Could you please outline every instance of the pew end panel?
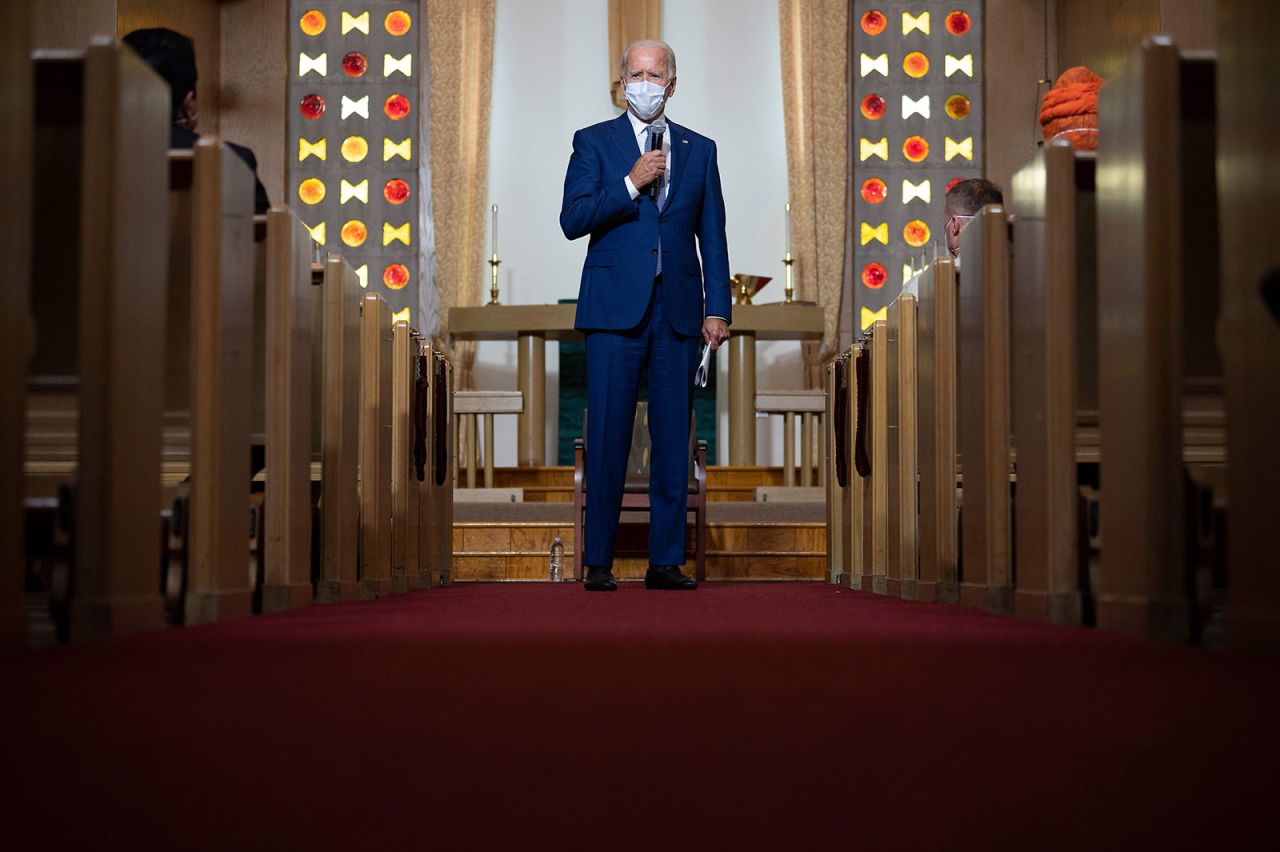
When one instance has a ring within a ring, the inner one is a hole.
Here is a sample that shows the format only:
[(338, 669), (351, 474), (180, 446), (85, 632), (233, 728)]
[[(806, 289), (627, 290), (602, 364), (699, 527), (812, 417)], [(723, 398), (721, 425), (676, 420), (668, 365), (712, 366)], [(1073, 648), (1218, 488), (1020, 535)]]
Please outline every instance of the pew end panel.
[(315, 346), (313, 291), (311, 280), (311, 237), (305, 226), (289, 208), (273, 208), (267, 215), (265, 295), (265, 345), (256, 348), (265, 351), (266, 461), (268, 482), (266, 490), (266, 557), (263, 611), (273, 612), (309, 604), (313, 597), (311, 576), (312, 552), (311, 472), (313, 409), (312, 351)]
[(962, 553), (959, 603), (1003, 613), (1012, 611), (1010, 456), (1009, 431), (1009, 240), (1007, 215), (1000, 205), (986, 205), (961, 234), (961, 251), (964, 267), (959, 289), (958, 314), (958, 438), (963, 467)]
[(249, 476), (253, 343), (253, 175), (237, 154), (215, 137), (204, 137), (195, 143), (192, 221), (191, 316), (191, 435), (192, 457), (191, 577), (186, 604), (187, 623), (203, 623), (252, 614), (253, 582), (246, 568), (245, 514), (251, 489)]
[(392, 590), (392, 452), (393, 332), (390, 307), (379, 294), (366, 292), (361, 300), (360, 465), (360, 562), (359, 583), (361, 599), (372, 599), (389, 595)]
[(959, 598), (956, 479), (957, 426), (956, 393), (957, 276), (954, 262), (948, 255), (934, 259), (931, 273), (921, 277), (918, 311), (917, 348), (919, 440), (918, 451), (919, 483), (919, 577), (917, 592), (919, 600), (957, 603)]
[(316, 591), (317, 601), (329, 603), (358, 598), (358, 547), (360, 527), (358, 494), (359, 434), (361, 392), (360, 311), (362, 293), (356, 272), (341, 256), (330, 254), (324, 263), (323, 298), (323, 379), (321, 521), (321, 569)]

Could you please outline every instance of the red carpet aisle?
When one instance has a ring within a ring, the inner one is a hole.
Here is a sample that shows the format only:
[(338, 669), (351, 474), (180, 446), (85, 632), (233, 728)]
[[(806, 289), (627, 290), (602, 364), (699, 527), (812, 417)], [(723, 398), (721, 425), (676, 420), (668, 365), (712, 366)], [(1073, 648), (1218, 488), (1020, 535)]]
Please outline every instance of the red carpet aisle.
[(825, 585), (711, 585), (694, 594), (653, 593), (631, 585), (615, 595), (587, 595), (577, 588), (521, 585), (453, 587), (380, 602), (321, 607), (216, 626), (155, 633), (114, 643), (6, 657), (2, 662), (5, 834), (22, 841), (9, 849), (61, 846), (136, 848), (810, 849), (1077, 848), (1237, 848), (1274, 825), (1280, 689), (1276, 663), (873, 597)]

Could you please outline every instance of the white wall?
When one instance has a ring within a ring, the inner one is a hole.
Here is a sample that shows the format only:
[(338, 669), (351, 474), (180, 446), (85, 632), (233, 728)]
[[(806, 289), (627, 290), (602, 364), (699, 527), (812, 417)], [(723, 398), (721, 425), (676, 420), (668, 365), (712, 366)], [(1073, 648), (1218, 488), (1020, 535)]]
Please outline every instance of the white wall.
[[(571, 243), (559, 232), (558, 217), (564, 175), (574, 130), (618, 115), (609, 98), (610, 69), (616, 69), (617, 58), (608, 56), (607, 3), (602, 0), (497, 0), (490, 148), (490, 199), (499, 206), (500, 297), (505, 304), (546, 303), (576, 296), (586, 238)], [(775, 276), (756, 301), (780, 301), (782, 296), (783, 206), (787, 197), (777, 0), (682, 0), (664, 4), (664, 36), (678, 56), (678, 88), (666, 111), (671, 119), (717, 140), (726, 211), (731, 271)], [(763, 342), (757, 346), (759, 387), (801, 387), (802, 372), (799, 343)], [(515, 344), (482, 341), (476, 355), (476, 387), (483, 389), (516, 387)], [(554, 464), (558, 415), (558, 345), (548, 342), (547, 459)], [(718, 357), (719, 463), (727, 463), (727, 352)], [(781, 463), (781, 424), (757, 421), (759, 462)], [(496, 465), (515, 465), (515, 418), (498, 418)]]

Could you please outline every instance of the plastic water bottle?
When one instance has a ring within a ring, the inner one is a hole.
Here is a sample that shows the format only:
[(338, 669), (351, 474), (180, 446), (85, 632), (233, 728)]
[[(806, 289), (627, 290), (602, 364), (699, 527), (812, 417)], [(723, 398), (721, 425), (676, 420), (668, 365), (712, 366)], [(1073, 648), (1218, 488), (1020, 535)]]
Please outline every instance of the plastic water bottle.
[(549, 554), (549, 581), (553, 583), (558, 583), (563, 581), (563, 569), (564, 547), (560, 537), (554, 537)]

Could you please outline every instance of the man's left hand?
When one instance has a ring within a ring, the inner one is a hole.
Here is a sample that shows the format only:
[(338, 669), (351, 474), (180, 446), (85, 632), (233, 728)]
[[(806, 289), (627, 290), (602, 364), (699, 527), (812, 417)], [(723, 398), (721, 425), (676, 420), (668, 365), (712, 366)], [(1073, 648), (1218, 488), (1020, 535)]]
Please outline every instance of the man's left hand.
[(728, 325), (724, 320), (713, 317), (709, 317), (703, 320), (702, 335), (704, 340), (714, 352), (730, 335)]

